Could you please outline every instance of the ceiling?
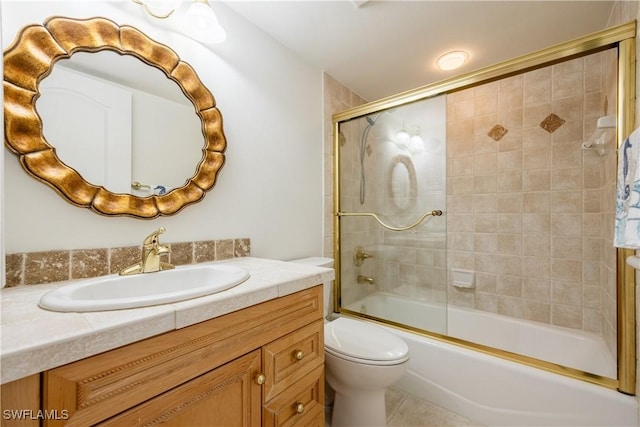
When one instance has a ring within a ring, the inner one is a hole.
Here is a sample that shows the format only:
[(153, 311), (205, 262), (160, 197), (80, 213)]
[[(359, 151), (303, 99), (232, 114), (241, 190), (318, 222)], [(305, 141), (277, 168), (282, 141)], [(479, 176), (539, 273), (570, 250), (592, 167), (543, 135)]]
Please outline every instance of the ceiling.
[[(606, 28), (614, 1), (453, 1), (412, 1), (390, 0), (357, 1), (339, 0), (254, 1), (236, 0), (222, 0), (226, 5), (267, 33), (311, 64), (320, 68), (367, 100), (372, 101), (468, 72), (560, 43)], [(435, 59), (443, 53), (455, 49), (465, 49), (470, 55), (469, 61), (459, 70), (443, 72), (435, 68)]]

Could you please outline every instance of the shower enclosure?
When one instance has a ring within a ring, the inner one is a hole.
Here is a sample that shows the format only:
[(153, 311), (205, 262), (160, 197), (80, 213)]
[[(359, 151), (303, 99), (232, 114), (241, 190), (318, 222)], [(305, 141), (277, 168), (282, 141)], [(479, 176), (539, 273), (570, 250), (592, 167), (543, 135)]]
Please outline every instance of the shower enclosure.
[(340, 312), (377, 321), (634, 394), (635, 380), (633, 271), (624, 262), (629, 251), (612, 247), (615, 201), (617, 145), (633, 128), (630, 104), (634, 88), (632, 65), (635, 25), (627, 24), (502, 64), (339, 113), (334, 116), (335, 164), (335, 198), (336, 304)]

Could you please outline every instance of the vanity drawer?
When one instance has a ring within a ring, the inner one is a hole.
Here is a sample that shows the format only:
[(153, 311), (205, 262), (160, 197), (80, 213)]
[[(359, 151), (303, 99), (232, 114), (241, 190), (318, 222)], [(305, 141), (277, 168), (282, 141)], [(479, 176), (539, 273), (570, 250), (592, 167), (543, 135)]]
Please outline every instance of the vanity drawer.
[(324, 379), (323, 372), (324, 366), (320, 365), (308, 373), (306, 377), (294, 384), (284, 393), (280, 394), (270, 401), (263, 405), (262, 427), (297, 426), (311, 426), (324, 427)]
[(324, 363), (324, 356), (323, 321), (316, 321), (264, 346), (263, 351), (263, 369), (266, 378), (264, 388), (263, 401), (266, 402), (279, 394), (285, 389), (304, 378), (311, 371)]

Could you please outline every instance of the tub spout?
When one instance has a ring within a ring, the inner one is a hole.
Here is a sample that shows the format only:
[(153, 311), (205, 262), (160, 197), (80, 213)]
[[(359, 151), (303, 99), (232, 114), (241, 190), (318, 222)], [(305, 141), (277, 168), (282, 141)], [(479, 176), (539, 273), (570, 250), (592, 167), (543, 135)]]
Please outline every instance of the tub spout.
[(373, 277), (368, 277), (360, 275), (357, 278), (357, 282), (360, 284), (375, 284), (375, 281)]

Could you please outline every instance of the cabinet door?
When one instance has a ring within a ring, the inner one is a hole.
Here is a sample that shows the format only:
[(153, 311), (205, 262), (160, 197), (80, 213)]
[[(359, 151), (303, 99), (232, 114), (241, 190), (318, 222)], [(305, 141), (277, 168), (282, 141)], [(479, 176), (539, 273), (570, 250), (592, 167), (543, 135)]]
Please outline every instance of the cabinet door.
[[(0, 426), (5, 427), (37, 427), (41, 424), (38, 418), (40, 406), (40, 374), (35, 374), (18, 380), (3, 384), (0, 388), (0, 407), (2, 410), (2, 416), (0, 420)], [(49, 413), (53, 417), (57, 416), (63, 419), (64, 413)]]
[(168, 427), (174, 427), (257, 426), (261, 425), (261, 387), (253, 379), (260, 371), (261, 351), (256, 350), (156, 397), (98, 425), (117, 427), (161, 424)]

